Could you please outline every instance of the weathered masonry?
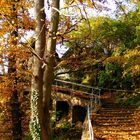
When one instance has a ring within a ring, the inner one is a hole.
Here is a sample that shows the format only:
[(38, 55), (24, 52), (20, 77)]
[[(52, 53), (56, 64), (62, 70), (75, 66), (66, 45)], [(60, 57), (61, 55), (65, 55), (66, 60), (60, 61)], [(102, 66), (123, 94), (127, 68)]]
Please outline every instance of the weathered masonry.
[[(87, 114), (87, 106), (91, 105), (91, 103), (93, 107), (96, 108), (97, 104), (100, 104), (100, 95), (97, 95), (93, 94), (93, 90), (92, 87), (87, 86), (70, 82), (68, 82), (60, 80), (55, 80), (55, 83), (52, 88), (53, 88), (52, 93), (52, 103), (53, 109), (54, 111), (59, 113), (58, 117), (55, 118), (58, 120), (59, 120), (63, 117), (67, 117), (69, 122), (74, 125), (75, 124), (78, 122), (79, 122), (83, 123)], [(98, 92), (99, 94), (101, 93), (99, 92)]]

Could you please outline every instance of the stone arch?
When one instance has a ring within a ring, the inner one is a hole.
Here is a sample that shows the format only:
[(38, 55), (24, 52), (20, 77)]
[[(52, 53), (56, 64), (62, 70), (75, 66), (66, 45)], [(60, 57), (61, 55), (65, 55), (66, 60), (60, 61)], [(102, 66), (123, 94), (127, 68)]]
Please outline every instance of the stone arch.
[(29, 95), (30, 91), (29, 90), (25, 90), (24, 92), (23, 90), (23, 94), (24, 96)]
[(72, 124), (74, 125), (78, 122), (79, 122), (83, 123), (86, 117), (87, 112), (86, 108), (79, 105), (75, 105), (74, 107), (73, 105), (72, 114)]
[(67, 101), (57, 101), (56, 104), (56, 120), (58, 121), (62, 118), (68, 116), (70, 107)]

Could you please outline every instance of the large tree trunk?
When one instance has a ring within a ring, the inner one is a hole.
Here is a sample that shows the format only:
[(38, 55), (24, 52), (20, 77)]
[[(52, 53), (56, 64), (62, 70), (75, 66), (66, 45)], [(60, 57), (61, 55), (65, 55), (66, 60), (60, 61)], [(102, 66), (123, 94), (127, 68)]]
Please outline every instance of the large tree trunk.
[[(51, 16), (51, 24), (49, 37), (46, 44), (45, 27), (45, 21), (44, 4), (44, 0), (35, 0), (35, 4), (36, 22), (36, 36), (38, 37), (35, 44), (35, 51), (38, 55), (34, 56), (33, 69), (32, 88), (31, 91), (31, 121), (30, 128), (32, 136), (34, 140), (51, 140), (52, 138), (50, 126), (50, 120), (49, 107), (51, 95), (51, 87), (53, 80), (55, 54), (56, 40), (56, 33), (58, 28), (59, 14), (57, 10), (53, 10), (56, 8), (59, 9), (59, 0), (52, 0), (52, 5), (54, 8), (52, 8)], [(43, 65), (45, 61), (46, 65)]]
[(56, 35), (58, 27), (59, 19), (59, 14), (57, 10), (54, 9), (58, 9), (59, 11), (59, 0), (52, 0), (52, 5), (51, 3), (52, 8), (51, 13), (51, 20), (49, 34), (49, 38), (48, 38), (45, 50), (44, 59), (46, 60), (47, 64), (45, 68), (43, 80), (44, 81), (43, 90), (43, 103), (44, 115), (44, 119), (43, 119), (45, 127), (47, 131), (47, 135), (49, 136), (49, 140), (51, 140), (52, 139), (50, 125), (50, 117), (49, 110), (50, 106), (51, 90), (52, 83), (54, 78), (54, 74), (55, 58), (56, 41)]
[[(32, 81), (31, 94), (31, 118), (30, 129), (33, 139), (34, 140), (49, 140), (46, 133), (45, 129), (43, 127), (43, 103), (42, 105), (43, 97), (43, 73), (44, 71), (42, 67), (43, 63), (42, 61), (35, 56), (34, 55), (33, 65), (33, 69), (32, 67), (33, 73)], [(44, 0), (35, 0), (35, 4), (36, 22), (36, 35), (35, 50), (37, 54), (40, 58), (43, 58), (44, 54), (45, 47), (46, 43), (45, 28), (45, 19), (44, 4)]]

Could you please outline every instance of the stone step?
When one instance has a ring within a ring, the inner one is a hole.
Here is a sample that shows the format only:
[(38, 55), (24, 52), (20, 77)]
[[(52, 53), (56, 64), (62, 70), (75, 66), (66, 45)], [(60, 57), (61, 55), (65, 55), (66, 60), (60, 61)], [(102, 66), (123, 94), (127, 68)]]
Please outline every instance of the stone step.
[(140, 135), (140, 132), (122, 132), (124, 131), (120, 132), (115, 132), (109, 131), (105, 132), (107, 131), (102, 131), (99, 133), (95, 131), (96, 134), (101, 135), (99, 134), (106, 135), (117, 135), (115, 136), (122, 135), (127, 136), (127, 135), (131, 136), (135, 136)]
[(131, 133), (136, 134), (140, 134), (140, 129), (139, 128), (135, 128), (134, 130), (134, 127), (130, 128), (126, 128), (125, 126), (125, 129), (121, 128), (122, 129), (118, 129), (112, 128), (114, 129), (109, 128), (107, 129), (104, 127), (95, 127), (97, 128), (93, 127), (94, 131), (94, 132), (99, 133), (103, 133), (103, 132), (107, 133), (110, 132), (115, 133), (113, 132), (120, 133), (124, 133), (122, 132), (126, 133), (130, 133), (133, 134)]
[(119, 116), (124, 117), (131, 116), (132, 117), (135, 115), (131, 113), (129, 113), (125, 112), (127, 113), (122, 113), (112, 112), (108, 113), (110, 112), (100, 112), (100, 116), (103, 117), (111, 116), (114, 117), (112, 116), (117, 117), (121, 117)]
[(136, 121), (128, 120), (110, 120), (112, 119), (108, 120), (103, 120), (99, 119), (97, 120), (92, 120), (93, 125), (95, 123), (96, 124), (100, 123), (104, 124), (104, 123), (117, 124), (124, 124), (122, 123), (129, 124), (133, 124), (137, 125), (135, 124), (140, 125), (140, 123)]
[(101, 120), (97, 119), (99, 120), (94, 120), (93, 123), (104, 123), (117, 124), (121, 124), (126, 123), (124, 124), (128, 123), (126, 124), (130, 123), (128, 124), (134, 124), (134, 121), (130, 120), (110, 120), (112, 119), (108, 120), (103, 120), (99, 119)]
[(116, 132), (118, 131), (114, 132), (116, 131), (112, 132), (114, 131), (104, 131), (100, 130), (100, 132), (99, 132), (95, 130), (94, 129), (94, 134), (99, 135), (112, 135), (121, 136), (119, 135), (124, 136), (122, 135), (126, 136), (130, 135), (128, 136), (140, 136), (140, 132), (138, 131), (130, 131), (126, 132), (124, 131), (118, 132), (120, 131)]
[(96, 136), (95, 134), (95, 140), (140, 140), (139, 137), (140, 139), (139, 135), (132, 135), (126, 134), (128, 135), (124, 134), (126, 135), (122, 135), (108, 134), (102, 134), (104, 135), (100, 135)]
[(108, 108), (110, 107), (104, 107), (100, 108), (100, 110), (113, 111), (117, 111), (121, 110), (122, 111), (126, 111), (133, 112), (140, 111), (140, 110), (132, 109), (133, 108), (129, 109), (123, 108), (114, 107)]
[(116, 133), (104, 133), (100, 135), (98, 134), (96, 135), (100, 136), (100, 138), (100, 139), (99, 138), (98, 136), (98, 139), (94, 139), (97, 140), (136, 140), (140, 140), (139, 138), (140, 136), (139, 134), (135, 134), (123, 133), (122, 134)]
[(95, 122), (91, 125), (95, 126), (95, 125), (99, 127), (103, 127), (101, 126), (108, 127), (132, 127), (137, 126), (135, 127), (140, 127), (140, 122), (139, 124), (131, 123), (124, 123), (126, 124), (122, 123), (108, 123), (96, 122), (95, 124)]
[(118, 104), (111, 103), (107, 103), (103, 104), (102, 102), (102, 107), (113, 107), (111, 106), (115, 107), (122, 108), (122, 106)]
[(108, 132), (128, 132), (132, 133), (130, 132), (136, 133), (140, 133), (140, 128), (131, 127), (127, 127), (126, 129), (126, 127), (122, 128), (118, 129), (120, 128), (115, 129), (117, 128), (112, 128), (98, 127), (94, 128), (96, 127), (93, 127), (93, 128), (95, 132), (99, 132), (100, 134), (101, 131)]
[[(136, 124), (130, 124), (124, 125), (126, 124), (118, 125), (113, 125), (115, 126), (108, 125), (96, 124), (97, 127), (101, 127), (102, 129), (102, 127), (109, 128), (109, 126), (112, 130), (114, 128), (115, 129), (119, 128), (120, 129), (125, 129), (129, 128), (138, 129), (139, 128), (140, 130), (140, 123)], [(92, 125), (95, 126), (95, 124)]]
[(95, 116), (92, 116), (93, 120), (99, 120), (97, 119), (102, 120), (127, 120), (125, 119), (132, 120), (137, 119), (134, 115), (133, 117), (129, 115), (127, 116), (97, 116), (99, 117)]
[(104, 123), (108, 122), (109, 123), (117, 123), (115, 122), (120, 123), (135, 123), (133, 122), (138, 123), (130, 119), (126, 120), (128, 119), (103, 119), (99, 118), (91, 121), (94, 123), (95, 121), (96, 123), (100, 122)]
[(132, 122), (136, 124), (140, 124), (140, 122), (136, 120), (130, 119), (132, 118), (127, 119), (117, 118), (112, 118), (108, 119), (110, 118), (106, 119), (98, 118), (91, 121), (94, 122), (125, 122), (123, 123), (128, 122)]
[(116, 107), (110, 106), (112, 107), (103, 107), (100, 109), (108, 110), (112, 111), (110, 110), (117, 110), (115, 111), (119, 110), (123, 110), (126, 111), (124, 110), (133, 111), (140, 111), (139, 109), (132, 108), (128, 108)]
[(123, 106), (119, 104), (110, 102), (104, 103), (102, 101), (102, 107), (109, 108), (115, 107), (119, 108), (130, 109), (137, 109), (137, 107), (130, 105), (132, 106)]
[(96, 113), (103, 113), (101, 112), (105, 113), (103, 112), (108, 113), (127, 113), (134, 114), (135, 111), (127, 110), (120, 110), (122, 109), (118, 110), (120, 109), (117, 110), (113, 109), (115, 110), (105, 109), (101, 109)]
[(115, 116), (113, 113), (107, 113), (105, 114), (101, 113), (103, 114), (98, 114), (94, 115), (96, 114), (91, 115), (91, 118), (95, 119), (98, 118), (137, 118), (133, 115), (131, 114), (117, 114), (116, 112)]
[(139, 123), (140, 122), (139, 119), (138, 119), (134, 117), (135, 118), (130, 117), (116, 116), (118, 117), (111, 116), (105, 117), (107, 116), (103, 117), (101, 116), (99, 117), (94, 117), (93, 116), (92, 121), (103, 121), (101, 120), (106, 121), (123, 121), (121, 122), (125, 121), (123, 122), (127, 121), (131, 121), (137, 123)]
[(113, 112), (111, 111), (115, 112), (113, 111), (120, 112), (118, 111), (127, 112), (135, 112), (140, 110), (129, 109), (119, 108), (121, 109), (117, 108), (116, 109), (112, 108), (111, 109), (109, 108), (102, 108), (98, 111), (106, 111)]
[(118, 125), (114, 126), (108, 125), (109, 126), (101, 125), (103, 126), (99, 125), (94, 125), (93, 123), (93, 127), (94, 129), (98, 128), (96, 129), (110, 130), (114, 130), (112, 131), (117, 130), (121, 130), (122, 131), (129, 130), (133, 131), (134, 129), (134, 131), (139, 130), (140, 132), (140, 127), (136, 125), (131, 125), (123, 126), (125, 125), (116, 126)]
[(133, 106), (124, 107), (117, 103), (116, 104), (114, 99), (114, 101), (110, 99), (101, 99), (102, 105), (101, 109), (98, 111), (96, 115), (94, 114), (92, 114), (92, 123), (94, 131), (95, 136), (99, 137), (94, 139), (97, 140), (135, 140), (140, 140), (140, 115), (137, 114), (140, 112), (140, 109), (138, 109)]

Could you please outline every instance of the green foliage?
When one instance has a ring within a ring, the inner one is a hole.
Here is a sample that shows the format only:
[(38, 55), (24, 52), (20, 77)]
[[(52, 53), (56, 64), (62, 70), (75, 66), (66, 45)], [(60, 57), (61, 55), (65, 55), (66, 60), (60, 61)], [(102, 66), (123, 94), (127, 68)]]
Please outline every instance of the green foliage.
[(63, 121), (61, 124), (61, 129), (66, 130), (68, 130), (70, 128), (70, 124), (66, 121)]
[(122, 71), (120, 65), (116, 62), (110, 62), (106, 64), (105, 63), (105, 67), (104, 70), (100, 71), (98, 75), (98, 86), (103, 87), (114, 88), (118, 88), (120, 87), (120, 83), (118, 86), (117, 82), (118, 84), (121, 80)]
[(119, 96), (116, 102), (124, 106), (128, 106), (129, 108), (129, 105), (135, 105), (133, 106), (139, 107), (140, 105), (140, 93), (138, 92), (136, 93), (130, 93), (132, 94), (125, 93), (124, 95), (122, 94)]
[[(89, 20), (90, 26), (90, 30), (86, 20), (77, 25), (76, 30), (74, 30), (68, 34), (69, 40), (67, 45), (71, 50), (67, 59), (70, 63), (66, 63), (69, 70), (70, 69), (77, 70), (83, 67), (87, 67), (86, 68), (72, 74), (70, 76), (73, 81), (81, 83), (81, 82), (92, 85), (96, 86), (112, 88), (131, 89), (140, 88), (138, 83), (140, 74), (140, 51), (139, 47), (140, 39), (140, 10), (138, 7), (132, 11), (127, 12), (123, 11), (125, 14), (120, 17), (116, 19), (112, 19), (108, 17), (100, 17), (90, 18)], [(108, 58), (107, 59), (94, 67), (91, 67), (98, 62), (104, 58)], [(105, 55), (105, 49), (107, 53)]]
[(135, 41), (134, 39), (135, 43), (139, 44), (137, 43), (140, 43), (140, 25), (138, 26), (136, 26), (136, 38)]
[[(110, 77), (106, 71), (100, 71), (98, 75), (98, 85), (99, 87), (103, 87), (108, 86), (109, 82), (109, 78), (110, 80), (109, 76)], [(106, 84), (107, 84), (107, 85), (106, 86)]]
[(29, 127), (30, 127), (31, 137), (32, 135), (33, 140), (37, 140), (35, 139), (40, 140), (41, 140), (41, 129), (39, 121), (38, 109), (37, 106), (38, 108), (37, 100), (39, 99), (38, 95), (39, 96), (38, 92), (35, 90), (33, 90), (32, 92), (33, 96), (32, 94), (32, 100), (31, 98), (32, 102), (31, 106), (32, 110), (31, 108), (32, 112), (31, 111), (32, 115), (32, 116)]
[(135, 84), (133, 78), (134, 77), (130, 74), (125, 75), (122, 79), (122, 83), (121, 87), (124, 89), (130, 89), (134, 88)]

